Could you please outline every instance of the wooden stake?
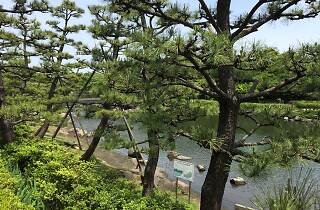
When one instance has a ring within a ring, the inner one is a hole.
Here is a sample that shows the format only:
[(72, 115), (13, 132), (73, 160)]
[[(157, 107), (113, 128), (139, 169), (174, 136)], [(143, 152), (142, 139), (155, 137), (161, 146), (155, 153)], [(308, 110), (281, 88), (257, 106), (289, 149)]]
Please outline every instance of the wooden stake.
[(64, 122), (69, 115), (73, 108), (79, 100), (81, 96), (86, 89), (89, 84), (91, 81), (96, 72), (96, 69), (93, 70), (93, 71), (82, 88), (78, 94), (75, 101), (70, 105), (68, 109), (63, 118), (60, 122), (55, 131), (52, 137), (53, 140), (56, 137)]
[(178, 178), (176, 178), (176, 203), (178, 200)]
[[(72, 113), (70, 112), (69, 114), (72, 124), (74, 130), (78, 143), (79, 149), (82, 150), (81, 144), (80, 141), (76, 127), (73, 119)], [(69, 107), (68, 102), (67, 104), (68, 109)]]
[(88, 135), (85, 131), (81, 122), (81, 121), (77, 115), (75, 113), (75, 120), (78, 122), (81, 129), (85, 137), (87, 145), (89, 146), (90, 145), (88, 139)]
[(69, 114), (72, 124), (72, 125), (74, 129), (75, 134), (78, 142), (79, 149), (82, 150), (81, 144), (80, 141), (76, 127), (71, 113)]
[(139, 169), (141, 173), (141, 176), (143, 172), (141, 164), (142, 165), (142, 164), (145, 165), (145, 162), (143, 156), (138, 147), (133, 136), (132, 130), (131, 129), (125, 116), (123, 118), (127, 129), (130, 141), (133, 143), (133, 148), (135, 153), (140, 155), (142, 160), (142, 163), (140, 163), (138, 156), (136, 154), (136, 158), (138, 165)]
[(188, 199), (189, 205), (191, 202), (191, 183), (193, 182), (189, 181), (189, 195)]

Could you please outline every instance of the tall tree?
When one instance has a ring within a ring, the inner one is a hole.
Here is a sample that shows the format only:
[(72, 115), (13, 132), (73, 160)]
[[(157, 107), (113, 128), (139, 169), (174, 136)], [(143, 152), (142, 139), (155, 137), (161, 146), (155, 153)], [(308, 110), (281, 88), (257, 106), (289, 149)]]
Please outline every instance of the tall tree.
[(122, 1), (114, 0), (119, 10), (130, 12), (135, 11), (159, 18), (152, 22), (159, 27), (169, 28), (178, 25), (191, 31), (189, 38), (185, 39), (179, 36), (174, 49), (168, 50), (171, 54), (172, 61), (181, 66), (187, 65), (203, 78), (205, 85), (199, 86), (195, 83), (182, 77), (177, 78), (181, 85), (189, 87), (206, 95), (219, 103), (219, 116), (216, 140), (220, 146), (212, 150), (212, 155), (206, 178), (201, 191), (201, 210), (220, 209), (226, 183), (233, 155), (232, 154), (236, 146), (235, 137), (238, 116), (241, 103), (254, 99), (272, 95), (276, 92), (285, 88), (302, 78), (306, 76), (307, 72), (303, 65), (296, 65), (286, 68), (289, 72), (289, 76), (278, 83), (259, 91), (255, 90), (245, 93), (236, 92), (237, 76), (236, 72), (237, 62), (237, 57), (234, 53), (234, 44), (242, 38), (256, 31), (261, 27), (270, 22), (285, 19), (293, 21), (317, 16), (320, 11), (320, 3), (316, 1), (286, 0), (281, 1), (273, 0), (258, 0), (251, 9), (237, 18), (233, 18), (230, 8), (232, 0), (217, 0), (212, 8), (203, 0), (198, 0), (199, 6), (199, 11), (192, 11), (186, 6), (181, 7), (177, 4), (172, 4), (164, 0), (147, 1), (126, 0)]
[[(42, 56), (42, 62), (43, 68), (50, 72), (49, 77), (50, 87), (47, 94), (47, 110), (50, 114), (55, 110), (52, 102), (57, 90), (59, 81), (67, 80), (67, 75), (74, 70), (78, 66), (76, 61), (70, 62), (63, 62), (68, 60), (72, 60), (74, 56), (65, 48), (70, 47), (78, 47), (82, 43), (77, 42), (69, 36), (71, 35), (85, 29), (85, 26), (81, 24), (72, 24), (72, 21), (80, 17), (84, 12), (84, 10), (76, 6), (75, 2), (67, 0), (64, 0), (59, 6), (55, 7), (50, 10), (52, 17), (56, 19), (47, 21), (47, 25), (52, 29), (48, 32), (49, 40), (42, 44), (42, 48), (39, 52)], [(41, 138), (45, 135), (50, 125), (50, 120), (46, 118), (41, 127), (36, 131), (35, 135)]]
[(6, 9), (2, 9), (1, 16), (1, 79), (1, 127), (3, 137), (2, 139), (4, 143), (8, 143), (12, 141), (14, 137), (13, 130), (13, 126), (21, 122), (32, 120), (33, 115), (37, 115), (37, 113), (41, 108), (34, 97), (36, 91), (32, 88), (26, 87), (28, 81), (34, 82), (35, 78), (32, 76), (40, 71), (38, 68), (29, 66), (32, 56), (35, 56), (35, 46), (37, 42), (44, 38), (43, 34), (40, 29), (38, 31), (39, 23), (35, 20), (31, 20), (30, 16), (32, 12), (37, 11), (46, 12), (47, 8), (46, 2), (42, 1), (42, 5), (37, 1), (32, 2), (29, 4), (19, 1), (15, 1), (13, 5), (14, 10)]
[[(94, 38), (99, 41), (99, 45), (90, 50), (93, 56), (93, 61), (91, 66), (101, 72), (100, 76), (102, 76), (103, 80), (99, 82), (99, 78), (95, 80), (99, 83), (92, 86), (98, 86), (96, 89), (95, 94), (100, 96), (104, 102), (102, 105), (104, 110), (108, 112), (112, 112), (112, 109), (118, 108), (119, 109), (124, 109), (128, 108), (127, 103), (130, 99), (127, 95), (131, 93), (132, 88), (130, 84), (131, 78), (132, 75), (124, 68), (119, 67), (127, 65), (126, 63), (121, 61), (121, 56), (126, 46), (129, 32), (128, 26), (123, 18), (115, 14), (110, 13), (107, 6), (93, 6), (95, 5), (89, 7), (91, 14), (96, 18), (92, 20), (92, 25), (88, 28)], [(89, 160), (93, 154), (100, 141), (101, 137), (103, 137), (111, 127), (111, 118), (110, 113), (103, 113), (100, 122), (94, 133), (93, 138), (89, 147), (81, 157), (82, 160)]]

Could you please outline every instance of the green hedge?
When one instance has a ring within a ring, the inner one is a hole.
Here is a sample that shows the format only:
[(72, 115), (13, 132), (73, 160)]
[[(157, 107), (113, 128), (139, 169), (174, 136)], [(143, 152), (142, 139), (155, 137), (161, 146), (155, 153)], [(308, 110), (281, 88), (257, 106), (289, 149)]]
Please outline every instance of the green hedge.
[(35, 139), (7, 145), (1, 154), (5, 155), (10, 162), (18, 165), (25, 178), (36, 181), (41, 199), (44, 203), (47, 209), (65, 209), (72, 210), (79, 209), (83, 210), (90, 209), (100, 210), (111, 209), (143, 209), (147, 210), (151, 209), (168, 210), (173, 209), (177, 210), (181, 209), (191, 209), (186, 205), (181, 203), (177, 203), (167, 194), (156, 191), (151, 197), (141, 197), (141, 187), (132, 182), (125, 179), (121, 176), (119, 172), (102, 166), (96, 162), (86, 162), (80, 161), (78, 154), (58, 144), (51, 140), (39, 140)]
[(316, 109), (320, 109), (320, 101), (294, 101), (292, 102), (297, 108), (301, 108)]

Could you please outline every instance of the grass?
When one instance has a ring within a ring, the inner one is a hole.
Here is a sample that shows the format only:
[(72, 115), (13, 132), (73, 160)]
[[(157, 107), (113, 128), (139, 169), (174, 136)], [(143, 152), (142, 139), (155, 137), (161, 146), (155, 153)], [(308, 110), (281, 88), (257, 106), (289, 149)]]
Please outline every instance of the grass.
[(253, 202), (259, 209), (280, 210), (308, 210), (315, 209), (319, 208), (319, 188), (317, 180), (312, 176), (312, 170), (308, 170), (304, 172), (301, 167), (299, 174), (296, 177), (292, 175), (287, 179), (287, 183), (281, 186), (275, 185), (271, 191), (263, 191), (262, 195), (256, 196)]

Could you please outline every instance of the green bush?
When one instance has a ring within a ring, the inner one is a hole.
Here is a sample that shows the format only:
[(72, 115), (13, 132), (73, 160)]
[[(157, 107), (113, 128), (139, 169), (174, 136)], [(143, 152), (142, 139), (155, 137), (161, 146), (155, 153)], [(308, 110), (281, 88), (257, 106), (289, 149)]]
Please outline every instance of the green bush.
[(78, 154), (58, 144), (51, 140), (39, 140), (35, 139), (11, 144), (6, 146), (2, 152), (7, 158), (11, 162), (18, 165), (23, 174), (26, 179), (35, 181), (40, 194), (41, 199), (44, 203), (47, 209), (79, 209), (83, 210), (90, 209), (100, 210), (111, 209), (161, 209), (166, 210), (173, 209), (177, 210), (182, 209), (190, 209), (182, 203), (177, 203), (166, 194), (160, 192), (156, 192), (150, 197), (145, 198), (141, 196), (141, 187), (132, 182), (125, 179), (121, 176), (119, 172), (102, 166), (98, 163), (93, 161), (89, 162), (80, 161)]
[(320, 109), (320, 101), (293, 101), (293, 104), (298, 108), (303, 108), (316, 109)]
[(20, 139), (29, 138), (32, 134), (32, 127), (28, 125), (24, 124), (19, 124), (15, 126), (14, 127), (14, 131), (17, 138)]

